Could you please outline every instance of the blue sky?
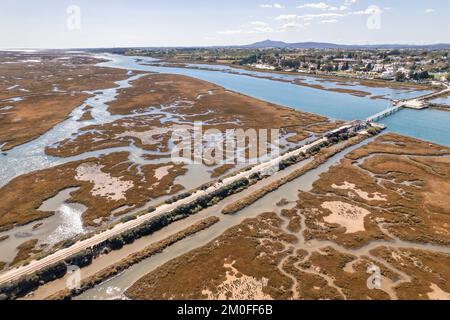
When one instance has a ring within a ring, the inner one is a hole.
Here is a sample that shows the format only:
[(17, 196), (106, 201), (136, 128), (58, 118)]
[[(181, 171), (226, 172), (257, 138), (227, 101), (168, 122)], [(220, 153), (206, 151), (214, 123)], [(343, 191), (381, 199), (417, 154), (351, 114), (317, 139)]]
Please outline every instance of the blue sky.
[(0, 48), (62, 48), (136, 46), (181, 46), (245, 44), (267, 39), (279, 40), (291, 42), (316, 41), (353, 44), (380, 43), (450, 43), (450, 0), (390, 0), (305, 0), (301, 1), (287, 0), (229, 0), (225, 1), (201, 0), (43, 0), (36, 1), (22, 0), (0, 0)]

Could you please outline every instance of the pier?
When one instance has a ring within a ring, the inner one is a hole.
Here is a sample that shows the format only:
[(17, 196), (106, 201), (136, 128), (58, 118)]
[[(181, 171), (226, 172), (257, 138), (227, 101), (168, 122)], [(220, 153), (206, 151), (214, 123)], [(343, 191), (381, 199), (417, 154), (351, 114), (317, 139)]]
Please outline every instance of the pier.
[(427, 101), (434, 98), (450, 93), (450, 85), (442, 83), (446, 88), (440, 91), (435, 92), (414, 98), (415, 99), (397, 101), (393, 101), (393, 106), (370, 117), (365, 120), (371, 122), (377, 122), (399, 111), (404, 108), (406, 108), (418, 110), (427, 109), (428, 105)]
[(436, 98), (440, 96), (445, 95), (450, 93), (450, 85), (448, 85), (444, 83), (441, 84), (446, 88), (440, 91), (436, 92), (435, 92), (414, 98), (414, 99), (398, 101), (396, 105), (401, 107), (419, 110), (426, 109), (428, 108), (428, 101), (432, 99)]

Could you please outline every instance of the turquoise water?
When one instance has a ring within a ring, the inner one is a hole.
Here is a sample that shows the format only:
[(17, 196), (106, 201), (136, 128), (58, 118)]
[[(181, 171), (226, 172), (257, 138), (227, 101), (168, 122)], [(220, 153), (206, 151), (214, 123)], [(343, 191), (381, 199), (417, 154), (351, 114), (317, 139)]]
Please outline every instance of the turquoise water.
[(351, 95), (320, 90), (272, 80), (256, 78), (249, 76), (186, 69), (188, 75), (220, 85), (230, 90), (242, 93), (256, 98), (274, 103), (292, 107), (296, 109), (322, 115), (330, 118), (346, 120), (364, 119), (375, 113), (383, 110), (390, 106), (389, 101), (357, 97)]
[[(291, 107), (296, 109), (321, 115), (334, 119), (348, 120), (365, 119), (391, 106), (389, 101), (382, 99), (371, 99), (367, 97), (358, 97), (348, 94), (327, 91), (295, 85), (290, 83), (258, 78), (242, 74), (231, 74), (227, 72), (180, 68), (141, 65), (136, 62), (136, 58), (139, 58), (147, 62), (155, 62), (155, 59), (138, 57), (131, 57), (114, 55), (108, 55), (107, 59), (113, 59), (101, 65), (126, 69), (163, 73), (186, 75), (217, 84), (227, 89), (270, 102)], [(439, 144), (450, 146), (450, 112), (435, 110), (414, 110), (406, 109), (381, 122), (388, 126), (389, 130), (401, 134), (407, 135)], [(396, 98), (405, 94), (409, 97), (422, 95), (423, 91), (415, 92), (382, 88), (376, 88), (364, 87), (364, 90), (376, 95), (381, 92), (391, 91), (391, 97)], [(269, 73), (262, 73), (266, 76), (286, 76)], [(215, 65), (216, 70), (221, 68)], [(230, 67), (221, 67), (228, 70)]]
[(438, 98), (431, 101), (432, 102), (437, 104), (441, 104), (450, 106), (450, 96), (448, 96), (444, 98)]
[(337, 82), (323, 78), (319, 78), (303, 74), (294, 75), (290, 74), (283, 74), (250, 70), (221, 65), (195, 64), (188, 64), (185, 66), (192, 68), (197, 68), (236, 73), (244, 75), (249, 75), (259, 77), (269, 77), (275, 79), (290, 81), (299, 80), (310, 85), (319, 85), (327, 89), (331, 89), (335, 88), (356, 90), (370, 93), (370, 96), (375, 97), (385, 97), (392, 100), (396, 99), (400, 100), (413, 98), (419, 95), (424, 95), (434, 92), (429, 90), (420, 91), (407, 89), (395, 89), (387, 87), (369, 87), (362, 85), (357, 81), (349, 81)]
[[(137, 63), (133, 57), (119, 56), (113, 56), (113, 61), (101, 64), (105, 66), (153, 72), (185, 75), (193, 77), (219, 85), (227, 89), (270, 102), (291, 107), (296, 109), (321, 115), (334, 119), (349, 120), (364, 119), (385, 109), (390, 106), (390, 102), (382, 99), (376, 100), (368, 98), (357, 97), (352, 95), (327, 91), (296, 85), (290, 83), (252, 77), (253, 76), (232, 74), (226, 72), (202, 70), (185, 68), (179, 68), (141, 65)], [(273, 74), (266, 74), (267, 77)]]
[(388, 126), (389, 131), (395, 132), (433, 142), (443, 145), (450, 146), (450, 112), (431, 109), (425, 110), (418, 110), (404, 109), (387, 118), (383, 119), (382, 123)]

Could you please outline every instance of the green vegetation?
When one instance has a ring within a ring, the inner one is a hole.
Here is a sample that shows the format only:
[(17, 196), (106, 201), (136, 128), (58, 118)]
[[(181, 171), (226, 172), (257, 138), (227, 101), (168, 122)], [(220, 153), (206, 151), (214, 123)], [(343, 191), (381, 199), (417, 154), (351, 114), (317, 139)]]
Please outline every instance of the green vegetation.
[(406, 49), (402, 50), (374, 49), (277, 49), (273, 48), (259, 49), (233, 48), (171, 48), (169, 49), (144, 49), (140, 50), (134, 49), (125, 52), (130, 55), (148, 56), (174, 62), (184, 62), (215, 63), (246, 66), (253, 66), (257, 64), (279, 71), (299, 71), (320, 74), (331, 74), (348, 77), (369, 78), (378, 78), (401, 81), (423, 82), (431, 78), (432, 74), (440, 78), (444, 78), (446, 73), (450, 72), (447, 50), (422, 50)]

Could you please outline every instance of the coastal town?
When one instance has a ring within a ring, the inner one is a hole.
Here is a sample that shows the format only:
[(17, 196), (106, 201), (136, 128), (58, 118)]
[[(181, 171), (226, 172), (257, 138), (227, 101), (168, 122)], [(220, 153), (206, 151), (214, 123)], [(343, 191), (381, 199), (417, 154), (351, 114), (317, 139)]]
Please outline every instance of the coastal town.
[(216, 63), (249, 67), (260, 70), (294, 72), (321, 75), (331, 75), (351, 78), (368, 79), (380, 79), (413, 82), (419, 83), (436, 80), (450, 82), (449, 52), (445, 50), (437, 49), (433, 50), (415, 49), (282, 49), (270, 46), (275, 45), (268, 41), (265, 48), (251, 49), (245, 48), (214, 48), (192, 49), (188, 48), (162, 49), (129, 49), (126, 54), (148, 56), (165, 59), (175, 62)]

